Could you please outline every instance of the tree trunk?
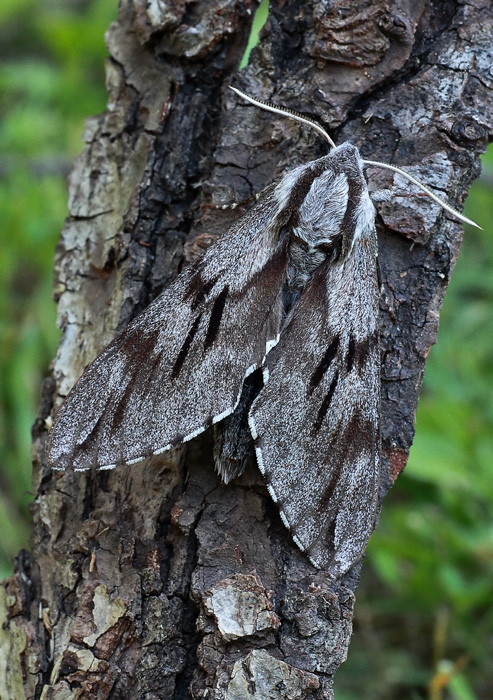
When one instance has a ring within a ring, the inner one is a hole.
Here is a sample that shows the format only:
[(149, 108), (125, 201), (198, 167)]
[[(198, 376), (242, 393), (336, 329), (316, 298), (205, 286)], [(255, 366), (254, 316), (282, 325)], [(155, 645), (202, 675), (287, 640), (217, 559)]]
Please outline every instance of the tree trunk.
[[(122, 0), (119, 19), (107, 31), (109, 110), (87, 122), (84, 150), (70, 175), (69, 214), (57, 252), (55, 287), (63, 335), (34, 431), (35, 458), (32, 552), (18, 555), (15, 574), (0, 587), (2, 626), (0, 648), (0, 698), (119, 698), (136, 699), (207, 698), (216, 700), (332, 698), (332, 677), (347, 654), (360, 564), (335, 584), (323, 571), (317, 571), (293, 543), (255, 467), (226, 487), (215, 474), (209, 432), (183, 447), (136, 465), (103, 472), (54, 473), (44, 465), (45, 423), (89, 361), (176, 276), (185, 261), (193, 258), (239, 215), (216, 206), (249, 198), (294, 164), (306, 162), (324, 153), (325, 145), (314, 132), (246, 105), (225, 88), (232, 80), (249, 93), (321, 119), (339, 144), (348, 139), (368, 158), (402, 165), (460, 209), (493, 128), (492, 56), (493, 12), (487, 0), (433, 2), (429, 0), (378, 0), (272, 1), (269, 19), (247, 69), (233, 78), (244, 50), (255, 5), (254, 0), (166, 3)], [(370, 189), (393, 188), (391, 203), (379, 205), (380, 264), (384, 293), (381, 307), (383, 458), (382, 498), (406, 463), (426, 355), (436, 339), (439, 309), (461, 242), (462, 227), (426, 197), (409, 195), (411, 188), (385, 172), (368, 170)]]

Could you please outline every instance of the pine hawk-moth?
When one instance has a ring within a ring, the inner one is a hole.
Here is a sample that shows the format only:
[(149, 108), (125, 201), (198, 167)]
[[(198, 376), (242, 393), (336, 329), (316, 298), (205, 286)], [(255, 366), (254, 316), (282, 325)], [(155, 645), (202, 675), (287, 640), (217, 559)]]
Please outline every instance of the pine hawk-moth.
[[(410, 175), (390, 165), (363, 160), (357, 148), (348, 142), (336, 147), (326, 132), (312, 120), (235, 92), (261, 108), (284, 114), (313, 127), (333, 146), (327, 155), (292, 169), (263, 191), (254, 206), (194, 262), (107, 346), (80, 378), (59, 410), (48, 438), (47, 462), (53, 469), (106, 469), (135, 462), (190, 440), (213, 424), (232, 422), (232, 433), (240, 421), (248, 425), (260, 470), (294, 540), (314, 565), (336, 577), (348, 571), (362, 557), (376, 519), (380, 470), (380, 364), (378, 320), (379, 298), (375, 212), (363, 170), (366, 165), (389, 167), (416, 183)], [(227, 448), (216, 452), (216, 467), (226, 483), (243, 471), (245, 461), (231, 459)], [(460, 220), (470, 222), (418, 182), (424, 191)]]

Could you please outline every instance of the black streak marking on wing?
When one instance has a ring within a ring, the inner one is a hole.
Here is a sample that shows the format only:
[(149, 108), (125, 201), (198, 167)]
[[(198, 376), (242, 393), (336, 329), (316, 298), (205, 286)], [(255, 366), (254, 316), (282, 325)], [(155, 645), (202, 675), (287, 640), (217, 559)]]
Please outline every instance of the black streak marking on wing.
[[(96, 436), (98, 435), (103, 416), (101, 414), (93, 427), (91, 431), (83, 441), (77, 443), (76, 450), (82, 452), (82, 453), (87, 452), (91, 453), (94, 441)], [(98, 465), (92, 464), (87, 464), (87, 467), (93, 467)]]
[(355, 340), (353, 335), (351, 335), (349, 340), (348, 347), (348, 352), (346, 360), (347, 360), (347, 373), (350, 373), (353, 367), (354, 362), (356, 345)]
[(355, 341), (354, 336), (350, 337), (348, 348), (348, 354), (346, 359), (347, 369), (347, 373), (350, 373), (354, 367), (361, 373), (367, 362), (371, 350), (374, 349), (378, 339), (376, 335), (372, 335), (359, 342)]
[[(146, 376), (155, 376), (159, 370), (161, 362), (161, 357), (159, 353), (153, 353), (154, 348), (156, 347), (159, 330), (147, 337), (147, 334), (143, 334), (139, 344), (139, 355), (142, 359), (142, 365), (145, 364), (146, 372)], [(139, 373), (137, 373), (125, 389), (116, 406), (113, 410), (113, 415), (111, 427), (111, 433), (117, 434), (125, 415), (127, 404), (135, 388), (136, 383), (139, 383)]]
[(319, 430), (325, 417), (326, 417), (330, 404), (333, 395), (336, 388), (339, 374), (340, 373), (336, 372), (331, 383), (330, 387), (328, 392), (324, 398), (320, 407), (318, 414), (311, 431), (311, 435), (314, 437)]
[(321, 361), (314, 371), (310, 379), (309, 386), (309, 394), (311, 395), (314, 389), (318, 386), (336, 355), (339, 345), (339, 337), (335, 336), (326, 351)]
[(115, 341), (116, 345), (115, 349), (119, 351), (126, 356), (128, 363), (128, 370), (132, 367), (136, 352), (138, 352), (138, 356), (144, 358), (152, 354), (159, 340), (160, 332), (158, 328), (143, 333), (139, 333), (134, 330), (130, 332), (124, 331), (119, 341)]
[(371, 350), (375, 348), (375, 346), (378, 342), (378, 337), (376, 334), (370, 336), (364, 340), (356, 344), (354, 361), (357, 368), (360, 372), (363, 368), (367, 362)]
[(229, 291), (228, 285), (226, 285), (217, 297), (213, 305), (209, 321), (209, 325), (206, 333), (206, 337), (204, 343), (204, 350), (207, 350), (213, 343), (218, 333), (225, 305)]
[(344, 431), (345, 435), (341, 435), (341, 443), (351, 447), (352, 451), (356, 454), (366, 451), (371, 454), (374, 446), (373, 441), (375, 433), (375, 426), (372, 421), (367, 418), (359, 411), (355, 411)]
[(112, 434), (117, 434), (122, 422), (125, 415), (125, 411), (129, 398), (131, 395), (134, 388), (131, 383), (125, 388), (125, 390), (119, 400), (117, 406), (113, 410), (113, 415), (111, 425), (111, 430)]
[(326, 540), (328, 547), (330, 551), (335, 551), (335, 536), (336, 520), (335, 516), (331, 521), (330, 525), (327, 529), (327, 536)]
[(342, 460), (339, 460), (329, 482), (326, 486), (321, 497), (317, 506), (317, 510), (320, 512), (325, 512), (332, 499), (334, 490), (336, 485), (340, 478), (342, 467)]
[(299, 210), (313, 183), (315, 179), (319, 177), (328, 167), (323, 163), (318, 162), (313, 167), (306, 170), (297, 180), (292, 189), (287, 203), (285, 208), (290, 211), (295, 212)]
[(191, 345), (196, 334), (201, 320), (201, 314), (199, 314), (194, 321), (177, 357), (177, 358), (171, 372), (171, 376), (173, 379), (177, 378), (183, 365)]
[(194, 312), (199, 307), (216, 284), (218, 278), (214, 277), (206, 281), (203, 280), (201, 274), (195, 274), (190, 281), (190, 282), (184, 296), (184, 301), (188, 301), (192, 296), (191, 308)]

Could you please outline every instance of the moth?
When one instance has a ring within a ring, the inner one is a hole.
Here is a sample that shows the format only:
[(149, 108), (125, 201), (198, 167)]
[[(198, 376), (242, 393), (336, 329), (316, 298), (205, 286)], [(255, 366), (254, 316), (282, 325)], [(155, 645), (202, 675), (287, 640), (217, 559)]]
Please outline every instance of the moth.
[(368, 165), (392, 168), (414, 182), (443, 207), (463, 221), (469, 221), (402, 170), (389, 165), (363, 160), (357, 148), (347, 142), (337, 147), (320, 125), (298, 114), (254, 99), (233, 88), (237, 94), (262, 109), (286, 115), (316, 129), (333, 147), (326, 156), (291, 169), (261, 193), (255, 205), (177, 279), (109, 344), (78, 380), (59, 411), (47, 440), (47, 463), (55, 469), (107, 469), (136, 462), (190, 440), (214, 424), (222, 423), (226, 437), (216, 455), (216, 467), (226, 483), (244, 470), (243, 447), (236, 443), (239, 424), (247, 424), (254, 443), (259, 469), (294, 541), (315, 566), (338, 578), (361, 559), (376, 520), (380, 472), (380, 362), (378, 316), (380, 291), (377, 270), (377, 241), (374, 209), (363, 170)]

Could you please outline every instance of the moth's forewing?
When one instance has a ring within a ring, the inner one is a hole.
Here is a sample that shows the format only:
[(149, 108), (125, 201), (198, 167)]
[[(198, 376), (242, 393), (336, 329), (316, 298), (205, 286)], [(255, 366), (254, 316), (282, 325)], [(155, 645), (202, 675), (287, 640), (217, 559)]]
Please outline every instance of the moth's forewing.
[[(278, 502), (282, 517), (297, 543), (316, 566), (338, 577), (361, 558), (374, 525), (378, 501), (380, 436), (380, 364), (378, 334), (379, 293), (376, 264), (377, 244), (374, 222), (374, 211), (358, 161), (349, 159), (348, 166), (340, 158), (334, 166), (347, 177), (349, 197), (341, 201), (342, 189), (320, 192), (321, 182), (314, 181), (311, 188), (312, 202), (324, 197), (341, 199), (332, 203), (341, 210), (339, 248), (318, 267), (305, 287), (279, 342), (267, 357), (268, 381), (253, 405), (250, 418), (259, 464), (274, 500)], [(311, 236), (320, 238), (334, 225), (332, 220), (323, 225), (324, 209), (315, 217), (309, 206), (299, 225), (306, 230), (310, 223), (317, 222)]]
[(277, 202), (270, 193), (236, 223), (231, 230), (185, 271), (119, 335), (87, 369), (62, 405), (49, 436), (47, 460), (52, 467), (81, 469), (110, 467), (145, 457), (192, 438), (211, 424), (230, 414), (239, 400), (245, 376), (262, 363), (267, 346), (278, 334), (280, 297), (287, 269), (287, 247), (285, 238), (280, 237), (275, 214)]

